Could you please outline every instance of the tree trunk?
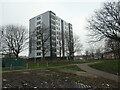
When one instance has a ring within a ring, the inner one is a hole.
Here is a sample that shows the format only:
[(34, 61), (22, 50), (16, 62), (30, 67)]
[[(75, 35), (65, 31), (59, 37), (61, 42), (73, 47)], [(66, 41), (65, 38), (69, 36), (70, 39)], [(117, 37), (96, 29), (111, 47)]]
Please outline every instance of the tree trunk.
[(43, 52), (43, 61), (45, 58), (44, 49)]
[(15, 58), (18, 58), (18, 54), (14, 55), (17, 57)]

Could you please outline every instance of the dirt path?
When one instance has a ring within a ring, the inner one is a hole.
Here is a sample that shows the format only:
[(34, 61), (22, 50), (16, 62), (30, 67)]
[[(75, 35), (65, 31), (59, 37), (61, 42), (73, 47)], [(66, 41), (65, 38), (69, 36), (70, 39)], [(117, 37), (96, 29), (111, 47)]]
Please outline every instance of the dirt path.
[(104, 78), (118, 82), (120, 82), (118, 78), (120, 78), (120, 77), (119, 77), (116, 75), (102, 71), (95, 69), (92, 68), (87, 65), (92, 63), (85, 63), (83, 64), (77, 64), (78, 67), (82, 69), (91, 74), (92, 74), (103, 77)]

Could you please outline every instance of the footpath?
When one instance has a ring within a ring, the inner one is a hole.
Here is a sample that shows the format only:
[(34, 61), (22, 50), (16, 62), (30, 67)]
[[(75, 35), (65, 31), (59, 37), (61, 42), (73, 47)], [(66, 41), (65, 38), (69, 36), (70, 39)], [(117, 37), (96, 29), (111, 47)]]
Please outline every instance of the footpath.
[(71, 73), (81, 76), (85, 76), (86, 77), (90, 76), (91, 77), (95, 77), (99, 76), (107, 79), (112, 80), (116, 82), (119, 82), (120, 84), (120, 79), (119, 81), (120, 77), (120, 76), (119, 76), (109, 73), (95, 69), (88, 66), (88, 64), (94, 64), (92, 63), (85, 63), (81, 64), (72, 64), (60, 66), (48, 67), (44, 68), (40, 68), (26, 69), (16, 70), (2, 71), (2, 73), (11, 72), (18, 71), (22, 71), (26, 70), (24, 71), (28, 70), (26, 71), (33, 70), (37, 70), (46, 69), (55, 68), (67, 66), (76, 65), (81, 69), (85, 71), (87, 72), (84, 72), (70, 70), (66, 70), (68, 71), (64, 70), (59, 70), (59, 71)]
[(109, 73), (99, 70), (92, 68), (89, 66), (87, 65), (89, 64), (93, 64), (91, 63), (85, 63), (83, 64), (77, 64), (78, 67), (87, 72), (94, 75), (100, 76), (104, 78), (118, 82), (120, 82), (119, 80), (120, 78), (120, 76), (119, 76)]

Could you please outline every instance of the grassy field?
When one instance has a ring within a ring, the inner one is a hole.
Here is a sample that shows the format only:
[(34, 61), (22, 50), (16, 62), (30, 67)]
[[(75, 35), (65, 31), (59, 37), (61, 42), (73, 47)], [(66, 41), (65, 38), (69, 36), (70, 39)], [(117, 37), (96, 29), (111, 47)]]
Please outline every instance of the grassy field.
[(120, 62), (120, 60), (105, 60), (107, 61), (102, 61), (98, 63), (94, 64), (90, 64), (89, 66), (100, 70), (108, 72), (114, 74), (118, 75), (118, 66)]
[(79, 68), (79, 67), (75, 65), (73, 65), (69, 66), (59, 67), (60, 69), (69, 70), (79, 71), (83, 71), (83, 72), (85, 71)]
[(59, 66), (73, 64), (77, 64), (86, 63), (86, 61), (63, 61), (65, 62), (61, 61), (63, 62), (29, 62), (28, 65), (29, 63), (29, 68), (33, 68), (42, 67), (50, 67)]
[(14, 67), (11, 69), (10, 67), (6, 67), (2, 68), (3, 71), (17, 69), (27, 69), (30, 68), (28, 69), (37, 68), (42, 68), (49, 67), (60, 66), (72, 64), (77, 64), (86, 63), (89, 61), (61, 61), (47, 62), (43, 61), (45, 62), (37, 62), (31, 61), (33, 62), (25, 62), (23, 66), (15, 67)]

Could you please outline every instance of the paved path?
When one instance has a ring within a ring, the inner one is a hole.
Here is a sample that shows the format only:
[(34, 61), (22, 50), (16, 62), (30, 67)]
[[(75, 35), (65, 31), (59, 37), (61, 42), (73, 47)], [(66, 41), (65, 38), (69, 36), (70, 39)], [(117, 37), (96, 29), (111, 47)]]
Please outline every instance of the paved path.
[[(72, 70), (68, 71), (70, 70), (65, 71), (67, 70), (63, 70), (61, 71), (72, 73), (79, 75), (86, 76), (96, 76), (94, 75), (100, 76), (107, 79), (114, 80), (112, 81), (120, 82), (120, 81), (118, 81), (118, 77), (119, 79), (120, 77), (119, 77), (116, 75), (102, 71), (95, 69), (92, 68), (87, 65), (92, 63), (84, 63), (82, 64), (73, 64), (60, 66), (48, 67), (47, 68), (54, 68), (61, 67), (65, 66), (76, 65), (82, 69), (88, 72), (71, 71)], [(27, 71), (31, 70), (44, 69), (46, 68), (33, 68), (35, 69), (25, 69), (17, 70), (13, 70), (9, 71), (11, 70), (7, 71), (2, 71), (2, 73), (9, 72), (18, 71), (29, 70)]]
[(103, 77), (104, 78), (112, 80), (118, 82), (120, 82), (118, 79), (119, 78), (120, 78), (120, 75), (118, 78), (118, 76), (113, 74), (102, 71), (95, 69), (92, 68), (87, 65), (92, 63), (85, 63), (83, 64), (77, 64), (78, 67), (88, 72), (89, 73), (99, 76)]

